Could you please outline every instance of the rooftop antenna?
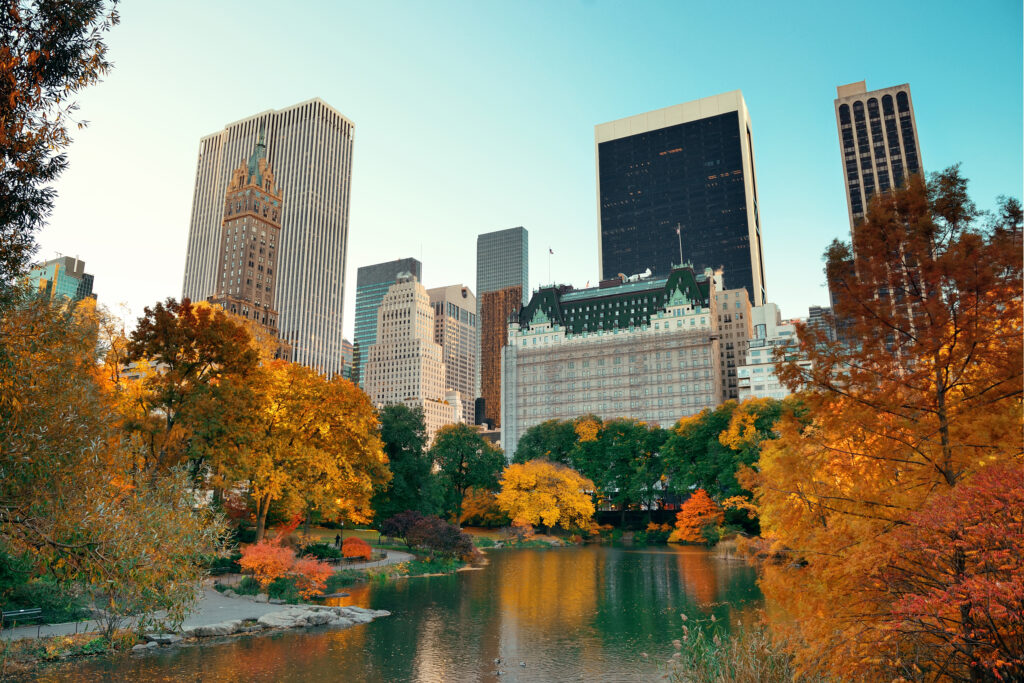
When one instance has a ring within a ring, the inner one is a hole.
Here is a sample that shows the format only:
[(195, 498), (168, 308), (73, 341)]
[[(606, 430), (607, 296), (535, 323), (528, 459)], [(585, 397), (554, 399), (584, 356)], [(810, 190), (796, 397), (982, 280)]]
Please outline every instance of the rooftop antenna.
[(681, 266), (683, 262), (682, 248), (681, 245), (681, 223), (677, 223), (676, 230), (679, 247), (679, 257), (680, 261), (679, 262)]

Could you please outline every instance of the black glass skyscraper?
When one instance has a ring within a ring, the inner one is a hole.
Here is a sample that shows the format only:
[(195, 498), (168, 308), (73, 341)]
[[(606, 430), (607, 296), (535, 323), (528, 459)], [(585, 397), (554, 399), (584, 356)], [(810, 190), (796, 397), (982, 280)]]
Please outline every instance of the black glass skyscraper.
[(651, 271), (662, 276), (681, 263), (691, 264), (696, 270), (723, 268), (726, 288), (746, 288), (754, 305), (766, 302), (760, 224), (750, 120), (741, 92), (735, 91), (595, 126), (598, 177), (600, 270), (603, 280)]

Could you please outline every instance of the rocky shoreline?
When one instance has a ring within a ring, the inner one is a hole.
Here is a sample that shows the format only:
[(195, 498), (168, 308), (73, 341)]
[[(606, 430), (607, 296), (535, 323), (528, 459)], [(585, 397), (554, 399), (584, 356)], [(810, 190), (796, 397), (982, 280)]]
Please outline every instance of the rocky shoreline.
[(149, 633), (144, 635), (145, 643), (139, 643), (131, 648), (136, 652), (149, 650), (162, 646), (168, 646), (190, 641), (197, 642), (210, 638), (319, 626), (342, 628), (368, 623), (378, 618), (390, 616), (390, 611), (347, 606), (293, 605), (279, 611), (270, 612), (255, 618), (230, 620), (186, 628), (177, 633)]

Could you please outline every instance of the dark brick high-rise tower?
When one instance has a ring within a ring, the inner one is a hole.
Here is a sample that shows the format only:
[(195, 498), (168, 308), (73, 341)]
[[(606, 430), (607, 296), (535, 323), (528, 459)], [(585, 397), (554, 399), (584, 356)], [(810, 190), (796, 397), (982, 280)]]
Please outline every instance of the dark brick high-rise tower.
[(226, 310), (255, 322), (276, 338), (278, 334), (278, 313), (274, 304), (276, 288), (276, 266), (280, 244), (282, 197), (267, 159), (263, 132), (248, 159), (232, 172), (225, 195), (216, 293), (211, 302), (219, 304)]

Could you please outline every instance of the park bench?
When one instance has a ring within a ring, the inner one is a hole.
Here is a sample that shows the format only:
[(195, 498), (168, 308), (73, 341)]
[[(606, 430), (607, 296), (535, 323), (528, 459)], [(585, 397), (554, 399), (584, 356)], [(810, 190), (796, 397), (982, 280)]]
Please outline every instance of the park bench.
[(6, 626), (8, 622), (13, 623), (19, 621), (37, 621), (37, 636), (38, 638), (41, 626), (40, 621), (43, 617), (41, 608), (25, 608), (27, 609), (9, 610), (2, 611), (2, 620), (0, 620), (0, 626)]

